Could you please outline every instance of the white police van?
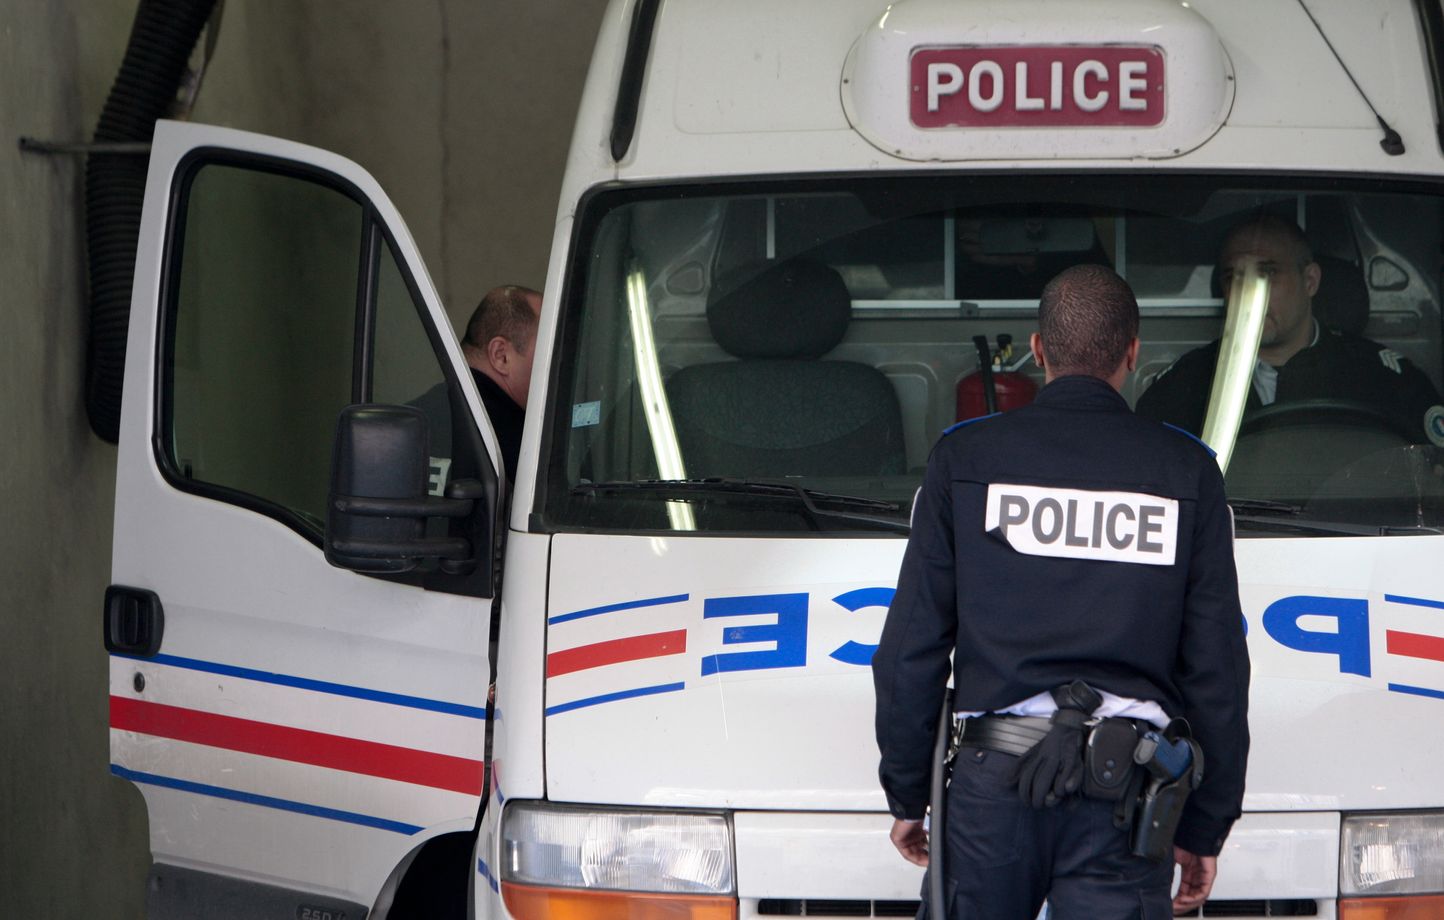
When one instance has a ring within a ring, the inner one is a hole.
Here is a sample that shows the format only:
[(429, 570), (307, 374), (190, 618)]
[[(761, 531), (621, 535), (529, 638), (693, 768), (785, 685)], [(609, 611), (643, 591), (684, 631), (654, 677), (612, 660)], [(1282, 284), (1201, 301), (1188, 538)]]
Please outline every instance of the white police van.
[[(983, 364), (972, 337), (1027, 336), (1043, 281), (1083, 260), (1111, 264), (1139, 293), (1144, 351), (1129, 401), (1183, 353), (1219, 337), (1246, 376), (1257, 332), (1212, 280), (1216, 249), (1230, 225), (1263, 209), (1300, 223), (1325, 273), (1313, 307), (1321, 322), (1362, 335), (1440, 384), (1444, 198), (1440, 126), (1444, 16), (1437, 0), (1118, 0), (1081, 5), (1033, 0), (615, 0), (597, 42), (562, 191), (517, 482), (499, 478), (496, 443), (441, 304), (399, 215), (374, 181), (350, 161), (293, 143), (201, 125), (162, 124), (153, 147), (131, 315), (108, 628), (112, 773), (138, 784), (150, 812), (152, 917), (375, 917), (425, 914), (438, 894), (477, 917), (729, 918), (911, 915), (921, 876), (890, 848), (873, 735), (869, 660), (896, 582), (912, 496), (935, 438), (958, 417), (959, 389)], [(1240, 389), (1208, 409), (1226, 450), (1254, 678), (1246, 813), (1228, 840), (1208, 915), (1407, 918), (1444, 916), (1444, 453), (1438, 416), (1412, 439), (1368, 407), (1336, 399), (1246, 416)], [(999, 375), (1038, 375), (1000, 354)]]

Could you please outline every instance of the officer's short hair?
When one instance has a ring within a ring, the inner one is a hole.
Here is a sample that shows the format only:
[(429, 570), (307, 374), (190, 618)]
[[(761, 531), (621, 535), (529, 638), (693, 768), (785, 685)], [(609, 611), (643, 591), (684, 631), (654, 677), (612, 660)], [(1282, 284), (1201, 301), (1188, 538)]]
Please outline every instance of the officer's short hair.
[(493, 289), (484, 296), (468, 322), (463, 342), (479, 349), (485, 349), (487, 343), (497, 336), (507, 339), (519, 352), (528, 353), (539, 320), (528, 301), (530, 297), (540, 297), (539, 291), (517, 285), (503, 285)]
[(1295, 222), (1270, 212), (1261, 212), (1253, 215), (1232, 227), (1227, 233), (1220, 249), (1225, 249), (1235, 240), (1244, 236), (1262, 237), (1277, 236), (1286, 240), (1294, 252), (1297, 267), (1301, 269), (1314, 261), (1313, 251), (1304, 233)]
[(1139, 329), (1139, 311), (1135, 295), (1125, 280), (1109, 268), (1099, 265), (1080, 265), (1065, 270), (1051, 280), (1043, 289), (1039, 309), (1039, 330), (1048, 362), (1056, 375), (1080, 374), (1106, 378), (1116, 370)]

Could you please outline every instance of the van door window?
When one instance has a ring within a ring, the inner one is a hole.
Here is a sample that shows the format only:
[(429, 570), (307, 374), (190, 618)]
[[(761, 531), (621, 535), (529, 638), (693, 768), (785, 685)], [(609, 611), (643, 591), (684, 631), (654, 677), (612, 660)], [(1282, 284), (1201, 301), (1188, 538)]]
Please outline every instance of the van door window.
[[(439, 495), (457, 477), (496, 481), (457, 380), (449, 373), (439, 334), (426, 320), (422, 297), (378, 220), (350, 192), (267, 163), (200, 162), (181, 172), (182, 218), (173, 229), (166, 340), (162, 349), (162, 466), (173, 485), (270, 515), (318, 543), (323, 532), (336, 420), (343, 406), (367, 402), (416, 406), (426, 414), (430, 439), (430, 492)], [(444, 520), (430, 525), (439, 535), (447, 532)]]
[(340, 409), (351, 401), (357, 301), (364, 217), (362, 205), (339, 191), (310, 180), (269, 171), (210, 162), (189, 173), (183, 223), (172, 243), (173, 289), (170, 312), (164, 446), (173, 476), (242, 503), (261, 501), (299, 527), (319, 533), (324, 519), (335, 420)]

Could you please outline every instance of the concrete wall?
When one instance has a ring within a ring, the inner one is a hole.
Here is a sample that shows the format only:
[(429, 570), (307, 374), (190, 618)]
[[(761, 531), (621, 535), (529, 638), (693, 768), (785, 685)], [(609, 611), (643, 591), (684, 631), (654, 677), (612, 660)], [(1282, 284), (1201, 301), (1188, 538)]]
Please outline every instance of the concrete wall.
[(72, 157), (41, 157), (18, 152), (16, 135), (71, 139), (89, 134), (122, 54), (133, 8), (125, 1), (51, 3), (5, 0), (0, 5), (0, 59), (5, 69), (0, 84), (0, 241), (0, 276), (5, 279), (4, 327), (0, 332), (0, 624), (0, 817), (0, 913), (18, 917), (136, 916), (148, 859), (141, 794), (108, 775), (106, 655), (100, 641), (100, 599), (108, 582), (115, 451), (90, 434), (82, 403), (82, 373), (86, 324), (80, 162)]
[[(69, 140), (89, 137), (124, 50), (135, 0), (0, 0), (0, 215), (0, 273), (6, 288), (0, 344), (0, 714), (0, 915), (23, 917), (139, 917), (149, 859), (143, 803), (135, 788), (107, 775), (106, 657), (100, 642), (100, 599), (109, 577), (115, 451), (90, 434), (81, 401), (86, 315), (81, 160), (19, 153), (17, 135)], [(193, 118), (312, 143), (351, 157), (378, 177), (406, 218), (454, 318), (464, 320), (484, 288), (505, 281), (542, 285), (571, 122), (605, 0), (529, 0), (527, 4), (294, 0), (229, 0), (217, 50)]]
[(332, 150), (355, 160), (381, 183), (401, 212), (454, 319), (463, 322), (486, 289), (507, 281), (542, 287), (554, 224), (558, 190), (581, 87), (606, 0), (529, 0), (524, 5), (443, 0), (423, 3), (251, 0), (227, 5), (220, 43), (193, 119), (280, 136)]

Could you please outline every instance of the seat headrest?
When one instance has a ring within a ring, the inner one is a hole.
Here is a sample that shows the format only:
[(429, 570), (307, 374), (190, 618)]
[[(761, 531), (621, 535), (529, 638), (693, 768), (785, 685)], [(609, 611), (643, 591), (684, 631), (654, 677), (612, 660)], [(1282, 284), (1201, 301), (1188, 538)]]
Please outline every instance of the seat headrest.
[(1362, 335), (1367, 322), (1370, 309), (1370, 298), (1362, 270), (1352, 262), (1329, 256), (1317, 256), (1315, 260), (1321, 271), (1319, 287), (1313, 299), (1313, 315), (1324, 325), (1355, 335)]
[(818, 358), (832, 350), (844, 337), (851, 314), (851, 297), (840, 275), (831, 268), (813, 260), (795, 259), (758, 268), (754, 266), (727, 276), (718, 284), (706, 310), (709, 326), (714, 338), (728, 353), (741, 358)]

